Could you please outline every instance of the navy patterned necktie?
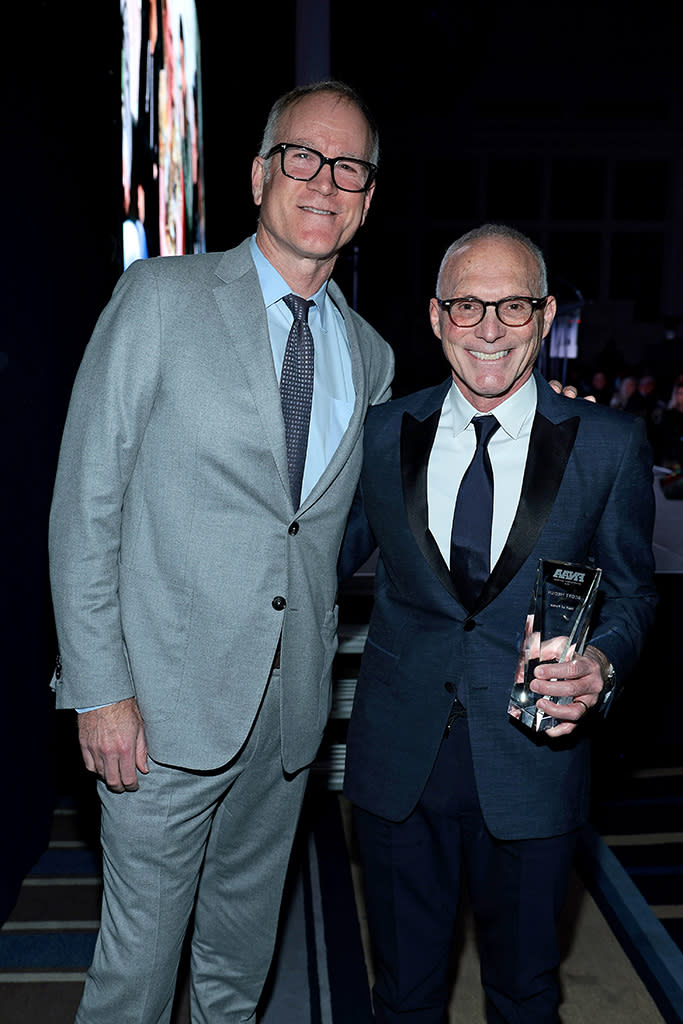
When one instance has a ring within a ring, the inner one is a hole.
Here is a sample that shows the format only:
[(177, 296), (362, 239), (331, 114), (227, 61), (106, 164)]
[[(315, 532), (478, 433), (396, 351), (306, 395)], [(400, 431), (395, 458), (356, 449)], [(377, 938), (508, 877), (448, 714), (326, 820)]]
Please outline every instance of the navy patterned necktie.
[(314, 342), (308, 322), (309, 309), (314, 303), (295, 294), (289, 294), (282, 299), (293, 314), (293, 321), (288, 338), (285, 351), (280, 384), (280, 396), (285, 428), (288, 470), (291, 495), (294, 508), (299, 508), (301, 489), (307, 449), (313, 391), (314, 367)]
[(455, 504), (451, 541), (451, 571), (459, 592), (466, 596), (467, 607), (472, 607), (490, 573), (490, 551), (493, 510), (493, 475), (488, 450), (488, 443), (500, 424), (493, 415), (473, 417), (477, 445), (474, 455), (462, 479)]

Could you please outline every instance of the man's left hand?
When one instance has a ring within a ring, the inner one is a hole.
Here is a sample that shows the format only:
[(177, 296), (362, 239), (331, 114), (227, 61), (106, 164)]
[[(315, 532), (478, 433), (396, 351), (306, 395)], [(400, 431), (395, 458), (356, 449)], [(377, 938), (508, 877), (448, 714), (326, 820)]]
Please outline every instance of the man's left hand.
[(555, 738), (570, 734), (590, 710), (597, 704), (604, 686), (600, 663), (597, 659), (585, 654), (566, 662), (549, 662), (538, 665), (535, 670), (530, 689), (545, 696), (572, 697), (571, 704), (556, 704), (551, 701), (540, 699), (537, 703), (537, 708), (559, 720), (560, 724), (546, 731), (547, 736)]

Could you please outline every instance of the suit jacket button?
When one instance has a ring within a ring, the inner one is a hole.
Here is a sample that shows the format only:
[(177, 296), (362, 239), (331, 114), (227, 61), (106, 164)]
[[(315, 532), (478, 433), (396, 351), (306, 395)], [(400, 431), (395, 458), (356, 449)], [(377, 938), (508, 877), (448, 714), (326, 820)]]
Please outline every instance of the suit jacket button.
[(444, 685), (445, 690), (450, 694), (453, 694), (455, 691), (455, 686), (453, 682), (447, 681)]
[(281, 596), (275, 596), (272, 601), (272, 606), (275, 610), (280, 611), (284, 610), (286, 606), (286, 599)]
[(468, 632), (474, 630), (476, 626), (475, 620), (468, 618), (464, 624), (464, 630)]
[(288, 531), (289, 535), (294, 536), (299, 532), (299, 523), (295, 521), (289, 526)]

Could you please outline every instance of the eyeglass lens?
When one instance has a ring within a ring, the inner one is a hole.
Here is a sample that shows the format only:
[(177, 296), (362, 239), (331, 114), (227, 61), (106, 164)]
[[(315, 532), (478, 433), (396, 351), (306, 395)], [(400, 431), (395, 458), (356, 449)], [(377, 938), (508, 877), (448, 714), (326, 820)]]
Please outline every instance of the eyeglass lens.
[[(498, 301), (496, 305), (496, 313), (501, 322), (507, 326), (522, 326), (530, 320), (534, 310), (534, 305), (528, 298), (512, 297)], [(449, 314), (454, 323), (460, 326), (474, 326), (483, 319), (487, 307), (481, 300), (467, 298), (453, 303), (449, 308)]]
[[(283, 169), (285, 174), (299, 180), (311, 180), (320, 170), (324, 161), (324, 157), (314, 151), (304, 148), (297, 148), (293, 147), (282, 150)], [(351, 158), (337, 158), (331, 161), (332, 176), (336, 185), (343, 190), (354, 191), (363, 191), (367, 184), (371, 171), (367, 165)]]

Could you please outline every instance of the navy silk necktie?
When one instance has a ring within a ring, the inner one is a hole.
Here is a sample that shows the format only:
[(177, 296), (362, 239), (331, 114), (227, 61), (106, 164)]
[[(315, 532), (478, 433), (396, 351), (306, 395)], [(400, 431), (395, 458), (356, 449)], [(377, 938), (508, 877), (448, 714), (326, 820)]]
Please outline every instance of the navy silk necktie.
[(293, 505), (296, 510), (300, 503), (301, 489), (307, 449), (313, 391), (314, 369), (314, 343), (308, 320), (309, 309), (314, 303), (295, 294), (290, 294), (282, 298), (294, 316), (285, 350), (280, 385), (280, 393), (285, 429), (289, 482)]
[(494, 415), (476, 416), (472, 421), (476, 434), (477, 446), (473, 457), (462, 479), (455, 504), (451, 541), (451, 571), (459, 592), (466, 596), (468, 606), (472, 606), (490, 573), (490, 552), (493, 511), (493, 474), (487, 447), (491, 438), (500, 425)]

